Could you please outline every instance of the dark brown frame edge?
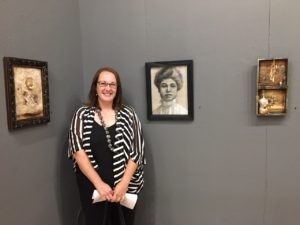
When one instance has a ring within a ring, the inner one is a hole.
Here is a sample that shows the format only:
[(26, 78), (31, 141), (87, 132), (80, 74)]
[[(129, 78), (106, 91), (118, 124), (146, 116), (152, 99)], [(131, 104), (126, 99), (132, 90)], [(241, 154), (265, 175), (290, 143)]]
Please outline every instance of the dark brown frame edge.
[[(146, 84), (147, 106), (147, 116), (148, 120), (154, 120), (152, 121), (159, 120), (159, 121), (166, 120), (193, 120), (194, 118), (194, 101), (193, 96), (194, 98), (193, 91), (193, 60), (180, 60), (176, 61), (169, 61), (151, 62), (147, 62), (145, 63), (146, 75)], [(188, 115), (153, 115), (152, 112), (152, 105), (151, 74), (151, 68), (159, 67), (163, 67), (165, 66), (187, 66), (187, 83), (188, 111)]]
[[(13, 130), (25, 127), (41, 124), (48, 123), (50, 120), (49, 92), (48, 81), (48, 63), (43, 61), (32, 60), (12, 57), (3, 57), (4, 70), (5, 84), (6, 97), (7, 115), (8, 129)], [(36, 118), (31, 118), (17, 121), (15, 111), (16, 111), (15, 94), (14, 78), (13, 69), (14, 66), (28, 68), (36, 68), (41, 70), (42, 89), (43, 103), (43, 116)]]

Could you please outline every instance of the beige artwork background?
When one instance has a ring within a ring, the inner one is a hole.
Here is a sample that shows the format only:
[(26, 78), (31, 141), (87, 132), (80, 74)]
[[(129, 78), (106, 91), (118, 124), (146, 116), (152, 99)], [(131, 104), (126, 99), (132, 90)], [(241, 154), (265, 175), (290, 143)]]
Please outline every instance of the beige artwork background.
[(14, 75), (15, 96), (16, 110), (16, 119), (19, 120), (38, 117), (43, 116), (43, 106), (42, 91), (41, 70), (35, 68), (13, 67)]
[[(183, 77), (183, 85), (181, 89), (181, 90), (178, 91), (177, 100), (176, 98), (177, 103), (188, 109), (188, 105), (187, 82), (187, 66), (177, 66), (174, 68), (178, 69), (181, 73)], [(162, 67), (153, 67), (155, 68), (151, 68), (150, 72), (151, 76), (151, 89), (152, 107), (152, 111), (154, 111), (160, 104), (160, 100), (161, 98), (157, 88), (154, 83), (154, 79), (156, 74), (161, 68)]]

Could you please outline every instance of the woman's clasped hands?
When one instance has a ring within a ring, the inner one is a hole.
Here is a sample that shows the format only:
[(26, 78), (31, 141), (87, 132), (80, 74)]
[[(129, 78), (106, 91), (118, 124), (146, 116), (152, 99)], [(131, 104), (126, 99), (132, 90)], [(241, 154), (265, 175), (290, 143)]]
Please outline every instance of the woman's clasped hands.
[(104, 182), (102, 183), (96, 188), (101, 197), (102, 200), (112, 202), (118, 202), (123, 201), (128, 188), (128, 185), (124, 182), (121, 181), (121, 182), (117, 184), (114, 190), (107, 184)]

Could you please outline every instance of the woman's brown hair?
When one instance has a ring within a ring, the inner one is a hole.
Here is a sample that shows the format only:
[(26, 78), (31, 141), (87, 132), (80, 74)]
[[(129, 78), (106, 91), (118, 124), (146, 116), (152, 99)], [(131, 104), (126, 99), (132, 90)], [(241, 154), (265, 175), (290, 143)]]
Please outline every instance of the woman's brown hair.
[(115, 76), (117, 84), (117, 88), (116, 95), (113, 101), (113, 109), (118, 110), (121, 108), (122, 108), (123, 102), (122, 96), (122, 92), (121, 81), (118, 72), (114, 69), (110, 67), (103, 67), (99, 69), (98, 69), (93, 78), (89, 93), (88, 97), (88, 101), (86, 104), (87, 106), (100, 108), (98, 101), (97, 91), (97, 84), (99, 76), (101, 72), (106, 71), (111, 72)]

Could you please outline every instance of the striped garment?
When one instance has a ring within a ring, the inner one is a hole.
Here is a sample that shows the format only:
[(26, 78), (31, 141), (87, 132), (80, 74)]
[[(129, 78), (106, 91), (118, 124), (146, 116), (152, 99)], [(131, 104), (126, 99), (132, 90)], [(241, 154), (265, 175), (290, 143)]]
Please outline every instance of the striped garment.
[[(143, 166), (146, 162), (144, 155), (144, 140), (141, 128), (141, 124), (133, 108), (125, 106), (117, 112), (116, 132), (113, 153), (113, 165), (114, 183), (115, 185), (120, 182), (125, 171), (127, 163), (129, 159), (133, 160), (138, 166), (130, 182), (127, 192), (137, 194), (142, 188), (144, 184), (144, 173)], [(68, 157), (73, 160), (74, 171), (76, 172), (76, 162), (73, 158), (72, 155), (79, 150), (83, 149), (87, 155), (93, 167), (97, 170), (98, 164), (94, 158), (92, 150), (90, 148), (90, 138), (96, 107), (81, 106), (74, 114), (69, 131), (69, 140)]]

